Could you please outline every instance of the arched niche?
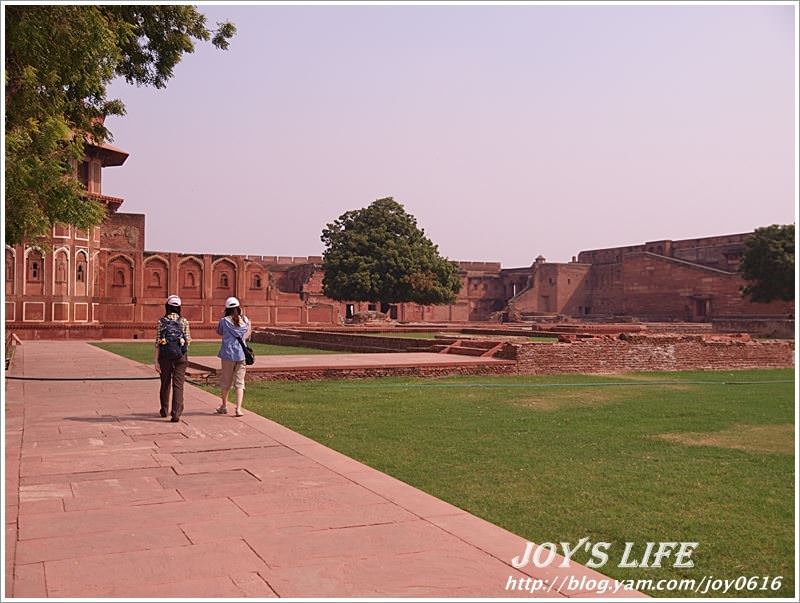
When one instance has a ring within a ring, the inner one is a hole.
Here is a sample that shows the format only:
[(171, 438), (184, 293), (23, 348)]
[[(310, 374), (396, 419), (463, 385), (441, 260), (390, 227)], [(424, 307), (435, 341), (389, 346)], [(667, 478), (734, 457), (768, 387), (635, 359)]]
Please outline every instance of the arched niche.
[(70, 266), (68, 250), (64, 247), (55, 251), (53, 255), (53, 295), (60, 296), (65, 296), (69, 295), (69, 284)]
[(178, 286), (178, 294), (181, 298), (190, 299), (200, 299), (202, 296), (203, 274), (203, 266), (201, 262), (193, 257), (182, 260), (179, 265), (178, 276), (179, 281)]
[(44, 255), (39, 249), (30, 248), (26, 251), (25, 262), (26, 269), (24, 294), (28, 295), (44, 295), (45, 274)]
[(133, 297), (133, 283), (134, 265), (132, 260), (126, 256), (118, 255), (109, 260), (106, 272), (106, 294), (108, 297), (121, 298), (129, 298)]
[(87, 296), (89, 292), (89, 287), (88, 282), (89, 278), (88, 257), (88, 253), (84, 250), (78, 250), (75, 255), (75, 296)]
[(246, 273), (246, 280), (245, 295), (251, 299), (266, 298), (266, 293), (268, 280), (265, 267), (252, 262), (247, 268)]
[(220, 259), (213, 264), (212, 269), (212, 297), (216, 299), (223, 299), (235, 295), (236, 287), (236, 266), (230, 259)]
[(159, 297), (166, 298), (169, 294), (169, 271), (168, 264), (162, 257), (154, 256), (145, 260), (144, 265), (144, 289), (146, 297)]

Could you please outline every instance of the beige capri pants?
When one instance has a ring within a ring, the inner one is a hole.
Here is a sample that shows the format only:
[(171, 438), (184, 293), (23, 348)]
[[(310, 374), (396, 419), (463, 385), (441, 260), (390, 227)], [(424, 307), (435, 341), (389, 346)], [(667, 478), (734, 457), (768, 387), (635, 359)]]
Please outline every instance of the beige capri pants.
[(221, 359), (220, 386), (221, 389), (245, 389), (245, 374), (246, 370), (244, 361), (234, 361)]

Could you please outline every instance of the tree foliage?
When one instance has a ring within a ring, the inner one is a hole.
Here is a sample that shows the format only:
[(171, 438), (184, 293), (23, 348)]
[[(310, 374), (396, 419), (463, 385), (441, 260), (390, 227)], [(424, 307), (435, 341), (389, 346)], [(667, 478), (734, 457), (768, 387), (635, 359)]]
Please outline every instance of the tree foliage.
[(321, 239), (325, 245), (323, 286), (325, 295), (335, 300), (380, 302), (384, 308), (390, 303), (415, 302), (424, 305), (432, 305), (453, 303), (461, 287), (457, 265), (439, 255), (438, 249), (417, 225), (416, 218), (406, 212), (401, 204), (389, 197), (377, 200), (365, 208), (346, 212), (323, 230)]
[(742, 291), (754, 302), (769, 302), (775, 300), (790, 301), (794, 299), (795, 287), (795, 225), (773, 225), (756, 229), (751, 237), (746, 240), (746, 250), (739, 267), (742, 277), (750, 283)]
[(193, 6), (53, 5), (15, 5), (5, 7), (6, 197), (6, 243), (15, 244), (46, 234), (53, 223), (62, 222), (85, 228), (98, 224), (106, 214), (103, 206), (86, 197), (75, 173), (75, 165), (84, 158), (84, 145), (88, 139), (99, 145), (112, 139), (102, 120), (105, 116), (125, 114), (122, 101), (107, 98), (107, 86), (115, 76), (122, 76), (131, 84), (164, 87), (184, 54), (193, 52), (195, 41), (211, 41), (217, 48), (226, 49), (236, 27), (229, 23), (217, 24), (217, 30), (208, 29), (204, 16)]

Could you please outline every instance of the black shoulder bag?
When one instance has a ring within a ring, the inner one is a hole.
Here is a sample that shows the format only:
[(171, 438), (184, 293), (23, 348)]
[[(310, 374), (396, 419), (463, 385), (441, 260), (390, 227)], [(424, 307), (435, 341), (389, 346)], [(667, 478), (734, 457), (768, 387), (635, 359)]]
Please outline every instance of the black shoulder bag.
[(254, 352), (252, 348), (246, 345), (242, 338), (237, 336), (237, 339), (241, 346), (243, 350), (245, 357), (245, 364), (249, 366), (254, 364), (255, 360), (255, 356)]

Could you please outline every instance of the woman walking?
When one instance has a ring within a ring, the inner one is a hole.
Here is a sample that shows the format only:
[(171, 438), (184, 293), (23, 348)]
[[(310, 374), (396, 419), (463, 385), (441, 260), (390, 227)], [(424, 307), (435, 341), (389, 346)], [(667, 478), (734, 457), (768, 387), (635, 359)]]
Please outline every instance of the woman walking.
[[(179, 422), (184, 406), (183, 398), (186, 367), (188, 363), (187, 352), (191, 340), (189, 323), (181, 314), (181, 298), (176, 295), (170, 295), (167, 299), (165, 305), (165, 314), (156, 325), (154, 368), (160, 375), (161, 384), (160, 391), (160, 416), (166, 418), (170, 413), (172, 422)], [(170, 390), (172, 394), (172, 408), (170, 412)]]
[(245, 366), (244, 341), (251, 335), (250, 321), (243, 315), (239, 301), (236, 297), (229, 297), (225, 303), (225, 316), (218, 322), (217, 333), (223, 337), (218, 355), (221, 360), (220, 384), (221, 390), (221, 406), (216, 409), (217, 414), (227, 414), (228, 395), (231, 388), (235, 389), (236, 401), (235, 417), (243, 416), (242, 407), (245, 385)]

